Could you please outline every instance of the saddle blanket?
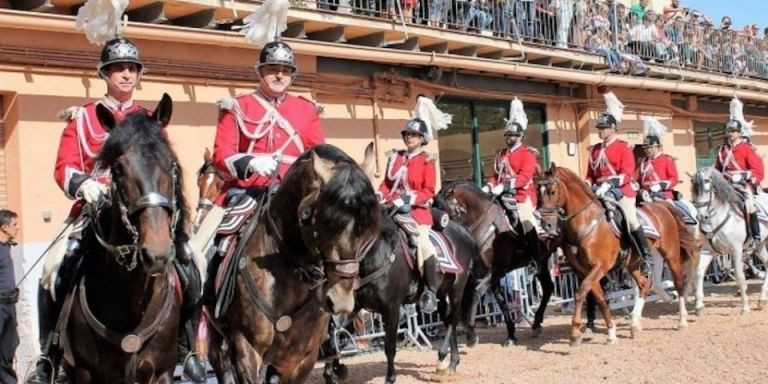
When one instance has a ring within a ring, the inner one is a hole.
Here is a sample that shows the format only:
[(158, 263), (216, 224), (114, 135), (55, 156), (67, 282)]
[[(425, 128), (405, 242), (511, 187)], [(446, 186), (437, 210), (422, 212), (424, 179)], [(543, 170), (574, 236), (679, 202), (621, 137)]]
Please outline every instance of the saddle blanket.
[[(455, 253), (455, 248), (451, 242), (443, 233), (430, 230), (429, 234), (429, 238), (435, 249), (437, 254), (438, 266), (439, 271), (445, 274), (460, 274), (464, 272), (464, 266), (462, 266), (456, 258)], [(415, 261), (416, 255), (408, 251), (409, 257), (405, 258), (410, 269), (415, 270), (417, 269)]]
[[(655, 240), (660, 238), (660, 234), (658, 230), (653, 222), (647, 215), (641, 207), (636, 210), (638, 219), (645, 233), (647, 238)], [(616, 220), (610, 220), (609, 225), (615, 236), (621, 239), (621, 234), (622, 232), (617, 225)]]
[(680, 200), (674, 200), (673, 202), (680, 216), (686, 225), (697, 225), (698, 223), (696, 217), (696, 213), (692, 209), (692, 205), (688, 205), (691, 203), (684, 202)]

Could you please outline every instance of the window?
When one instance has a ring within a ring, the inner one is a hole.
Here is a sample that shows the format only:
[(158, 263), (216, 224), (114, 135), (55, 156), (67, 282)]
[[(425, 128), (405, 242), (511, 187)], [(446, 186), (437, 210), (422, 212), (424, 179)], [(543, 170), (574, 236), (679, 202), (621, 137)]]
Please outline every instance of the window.
[(723, 122), (701, 121), (694, 121), (694, 135), (697, 164), (697, 168), (708, 166), (714, 166), (719, 145), (724, 142), (723, 126)]

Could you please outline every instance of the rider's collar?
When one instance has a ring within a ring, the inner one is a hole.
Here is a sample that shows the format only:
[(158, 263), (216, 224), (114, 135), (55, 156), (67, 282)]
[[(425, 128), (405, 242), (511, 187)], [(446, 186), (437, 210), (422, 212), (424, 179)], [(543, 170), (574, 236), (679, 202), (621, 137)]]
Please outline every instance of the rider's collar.
[(508, 145), (507, 150), (508, 154), (509, 153), (513, 152), (522, 146), (522, 141), (518, 141), (516, 144), (510, 147)]
[(662, 156), (664, 154), (661, 152), (659, 152), (655, 155), (651, 157), (654, 159), (656, 159)]
[(741, 138), (739, 138), (734, 141), (730, 141), (729, 139), (728, 144), (732, 147), (734, 147), (743, 142), (745, 141)]
[(609, 146), (614, 143), (617, 139), (614, 135), (613, 137), (612, 137), (608, 140), (603, 142), (603, 146), (605, 147)]
[(408, 152), (407, 154), (407, 158), (410, 159), (411, 159), (417, 156), (423, 152), (423, 150), (421, 147), (416, 149), (412, 152)]
[(269, 96), (265, 94), (259, 90), (256, 91), (257, 95), (271, 104), (271, 105), (276, 106), (283, 102), (285, 99), (287, 94), (285, 93), (276, 97)]
[(132, 99), (122, 103), (116, 99), (109, 95), (105, 95), (100, 101), (102, 104), (111, 110), (116, 111), (124, 111), (132, 107), (134, 103)]

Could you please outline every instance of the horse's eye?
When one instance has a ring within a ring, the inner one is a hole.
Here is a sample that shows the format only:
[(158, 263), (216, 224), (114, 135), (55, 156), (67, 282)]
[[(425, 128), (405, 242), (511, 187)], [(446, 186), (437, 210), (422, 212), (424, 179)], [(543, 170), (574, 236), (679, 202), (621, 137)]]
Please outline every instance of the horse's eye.
[(300, 220), (303, 224), (304, 223), (311, 217), (311, 209), (305, 209), (300, 212)]

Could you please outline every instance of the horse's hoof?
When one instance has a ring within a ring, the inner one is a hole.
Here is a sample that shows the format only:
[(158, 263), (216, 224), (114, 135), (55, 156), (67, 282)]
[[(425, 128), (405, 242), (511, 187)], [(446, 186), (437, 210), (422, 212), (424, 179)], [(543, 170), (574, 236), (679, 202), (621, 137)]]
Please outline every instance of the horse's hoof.
[(642, 326), (638, 325), (636, 326), (631, 326), (631, 337), (634, 338), (638, 337), (642, 331)]
[(396, 382), (396, 378), (394, 377), (390, 378), (388, 378), (385, 380), (385, 384), (395, 384)]
[(689, 327), (689, 325), (687, 321), (685, 322), (680, 322), (678, 328), (678, 330), (683, 331), (688, 329)]
[(446, 358), (445, 359), (438, 361), (438, 363), (436, 369), (436, 373), (441, 374), (442, 374), (446, 373), (450, 365), (450, 360)]
[(581, 345), (582, 341), (582, 337), (581, 336), (577, 336), (579, 337), (573, 338), (570, 341), (570, 346), (573, 347), (577, 347)]
[(339, 364), (334, 366), (333, 368), (333, 372), (339, 379), (343, 381), (347, 379), (348, 375), (348, 367), (344, 364), (339, 363)]
[(505, 343), (502, 344), (503, 347), (513, 347), (517, 345), (518, 343), (516, 339), (507, 339)]
[(531, 331), (533, 339), (534, 338), (536, 338), (540, 336), (542, 332), (542, 328), (540, 327), (536, 328), (533, 328)]
[(745, 315), (752, 311), (748, 308), (747, 308), (740, 310), (740, 315)]
[(606, 342), (606, 345), (616, 345), (618, 343), (618, 339), (614, 338), (608, 338)]
[(696, 316), (703, 316), (705, 313), (705, 308), (703, 307), (699, 307), (701, 308), (696, 308), (695, 311)]
[(479, 336), (476, 335), (470, 339), (468, 339), (467, 346), (468, 348), (472, 348), (476, 346), (479, 342)]

